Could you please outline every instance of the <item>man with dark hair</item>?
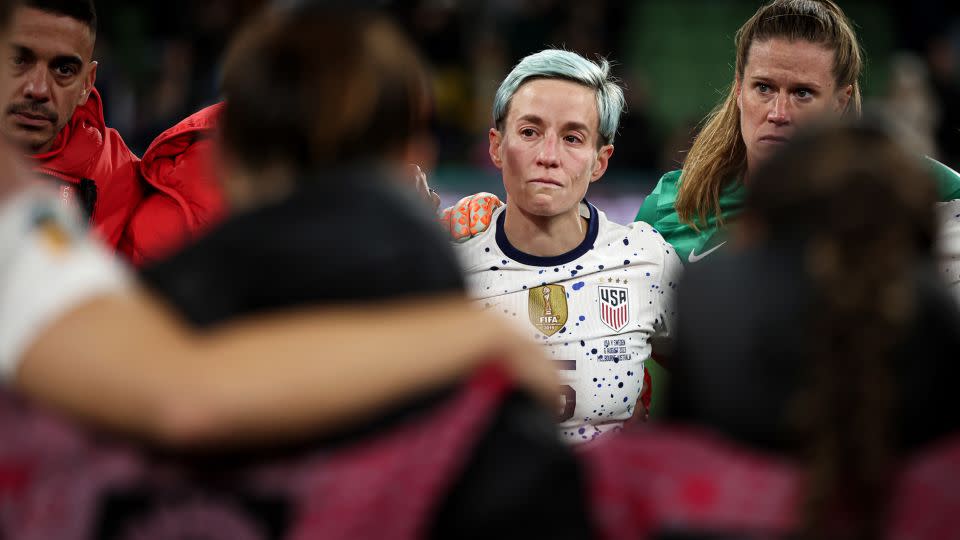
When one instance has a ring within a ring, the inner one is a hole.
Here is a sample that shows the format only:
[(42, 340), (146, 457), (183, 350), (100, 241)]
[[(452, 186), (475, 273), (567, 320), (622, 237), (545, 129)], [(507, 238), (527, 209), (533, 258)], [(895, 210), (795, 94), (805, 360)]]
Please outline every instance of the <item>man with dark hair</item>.
[[(154, 246), (183, 238), (185, 231), (197, 228), (193, 216), (184, 213), (183, 207), (213, 208), (214, 215), (222, 205), (216, 193), (205, 192), (208, 203), (178, 205), (170, 201), (185, 199), (191, 202), (198, 197), (188, 191), (158, 189), (145, 192), (140, 169), (140, 160), (130, 151), (117, 131), (105, 125), (102, 102), (95, 87), (97, 63), (93, 58), (97, 27), (96, 11), (92, 0), (23, 0), (12, 7), (8, 38), (11, 84), (6, 90), (0, 131), (13, 143), (31, 155), (37, 171), (59, 183), (60, 196), (65, 203), (78, 205), (85, 213), (97, 234), (111, 246), (139, 262), (148, 258), (137, 254), (155, 252)], [(148, 200), (149, 206), (134, 233), (125, 233), (129, 222)]]
[(11, 83), (6, 92), (0, 129), (11, 142), (32, 155), (37, 170), (59, 182), (61, 198), (65, 202), (78, 204), (86, 213), (97, 231), (109, 244), (116, 246), (132, 211), (143, 196), (138, 174), (138, 159), (126, 146), (118, 133), (105, 125), (100, 97), (95, 88), (97, 64), (93, 59), (96, 18), (92, 1), (25, 0), (14, 7), (8, 37)]
[(95, 6), (93, 0), (17, 0), (17, 5), (30, 7), (51, 13), (67, 16), (80, 22), (87, 26), (95, 37), (98, 30), (98, 20)]
[(3, 132), (16, 144), (33, 154), (46, 154), (53, 149), (58, 135), (72, 119), (76, 109), (85, 105), (90, 98), (96, 78), (97, 64), (92, 58), (95, 40), (96, 17), (91, 2), (80, 2), (88, 7), (85, 11), (78, 9), (77, 2), (22, 1), (14, 8), (9, 38), (11, 73), (14, 82), (13, 93), (6, 98)]

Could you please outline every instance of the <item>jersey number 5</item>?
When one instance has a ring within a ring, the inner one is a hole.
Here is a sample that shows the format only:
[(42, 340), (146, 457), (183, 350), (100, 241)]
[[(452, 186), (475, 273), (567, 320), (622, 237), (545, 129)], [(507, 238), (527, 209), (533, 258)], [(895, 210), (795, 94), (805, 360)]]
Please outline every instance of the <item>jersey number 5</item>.
[[(563, 422), (568, 420), (574, 416), (576, 405), (576, 391), (571, 385), (560, 385), (560, 394), (562, 398), (558, 421)], [(559, 360), (557, 363), (557, 368), (562, 371), (572, 371), (576, 370), (576, 360)]]

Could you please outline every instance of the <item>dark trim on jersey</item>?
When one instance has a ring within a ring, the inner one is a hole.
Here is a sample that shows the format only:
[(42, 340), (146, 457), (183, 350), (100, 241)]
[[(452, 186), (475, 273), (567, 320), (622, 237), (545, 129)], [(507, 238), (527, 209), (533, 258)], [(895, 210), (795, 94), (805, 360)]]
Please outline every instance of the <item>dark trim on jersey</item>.
[(501, 212), (497, 219), (496, 242), (500, 250), (508, 257), (517, 262), (531, 266), (546, 267), (551, 267), (566, 264), (579, 258), (593, 248), (599, 232), (599, 222), (597, 209), (584, 198), (583, 202), (589, 207), (590, 214), (587, 233), (583, 241), (572, 250), (557, 256), (543, 257), (527, 254), (514, 247), (506, 237), (504, 226), (506, 211)]

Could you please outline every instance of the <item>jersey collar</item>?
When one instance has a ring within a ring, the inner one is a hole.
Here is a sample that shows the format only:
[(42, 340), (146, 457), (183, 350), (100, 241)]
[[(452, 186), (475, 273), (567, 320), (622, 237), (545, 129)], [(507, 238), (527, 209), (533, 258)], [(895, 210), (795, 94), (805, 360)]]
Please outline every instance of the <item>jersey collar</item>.
[(516, 248), (509, 242), (504, 229), (506, 211), (500, 212), (496, 222), (496, 242), (499, 248), (506, 256), (515, 261), (529, 266), (548, 267), (562, 265), (576, 260), (593, 248), (598, 235), (599, 225), (598, 212), (596, 208), (584, 199), (581, 203), (581, 215), (588, 212), (588, 229), (584, 239), (580, 244), (570, 251), (556, 256), (544, 257), (528, 254)]

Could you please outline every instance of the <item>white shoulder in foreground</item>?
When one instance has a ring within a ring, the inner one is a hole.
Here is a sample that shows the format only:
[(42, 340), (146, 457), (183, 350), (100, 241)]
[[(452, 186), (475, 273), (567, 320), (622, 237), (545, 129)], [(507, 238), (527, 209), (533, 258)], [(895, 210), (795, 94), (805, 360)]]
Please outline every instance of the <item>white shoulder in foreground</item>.
[(61, 315), (87, 300), (102, 293), (126, 287), (132, 281), (127, 270), (102, 246), (88, 236), (75, 214), (65, 209), (60, 201), (44, 190), (28, 189), (12, 197), (0, 206), (0, 255), (0, 381), (12, 377), (24, 352), (46, 327)]

